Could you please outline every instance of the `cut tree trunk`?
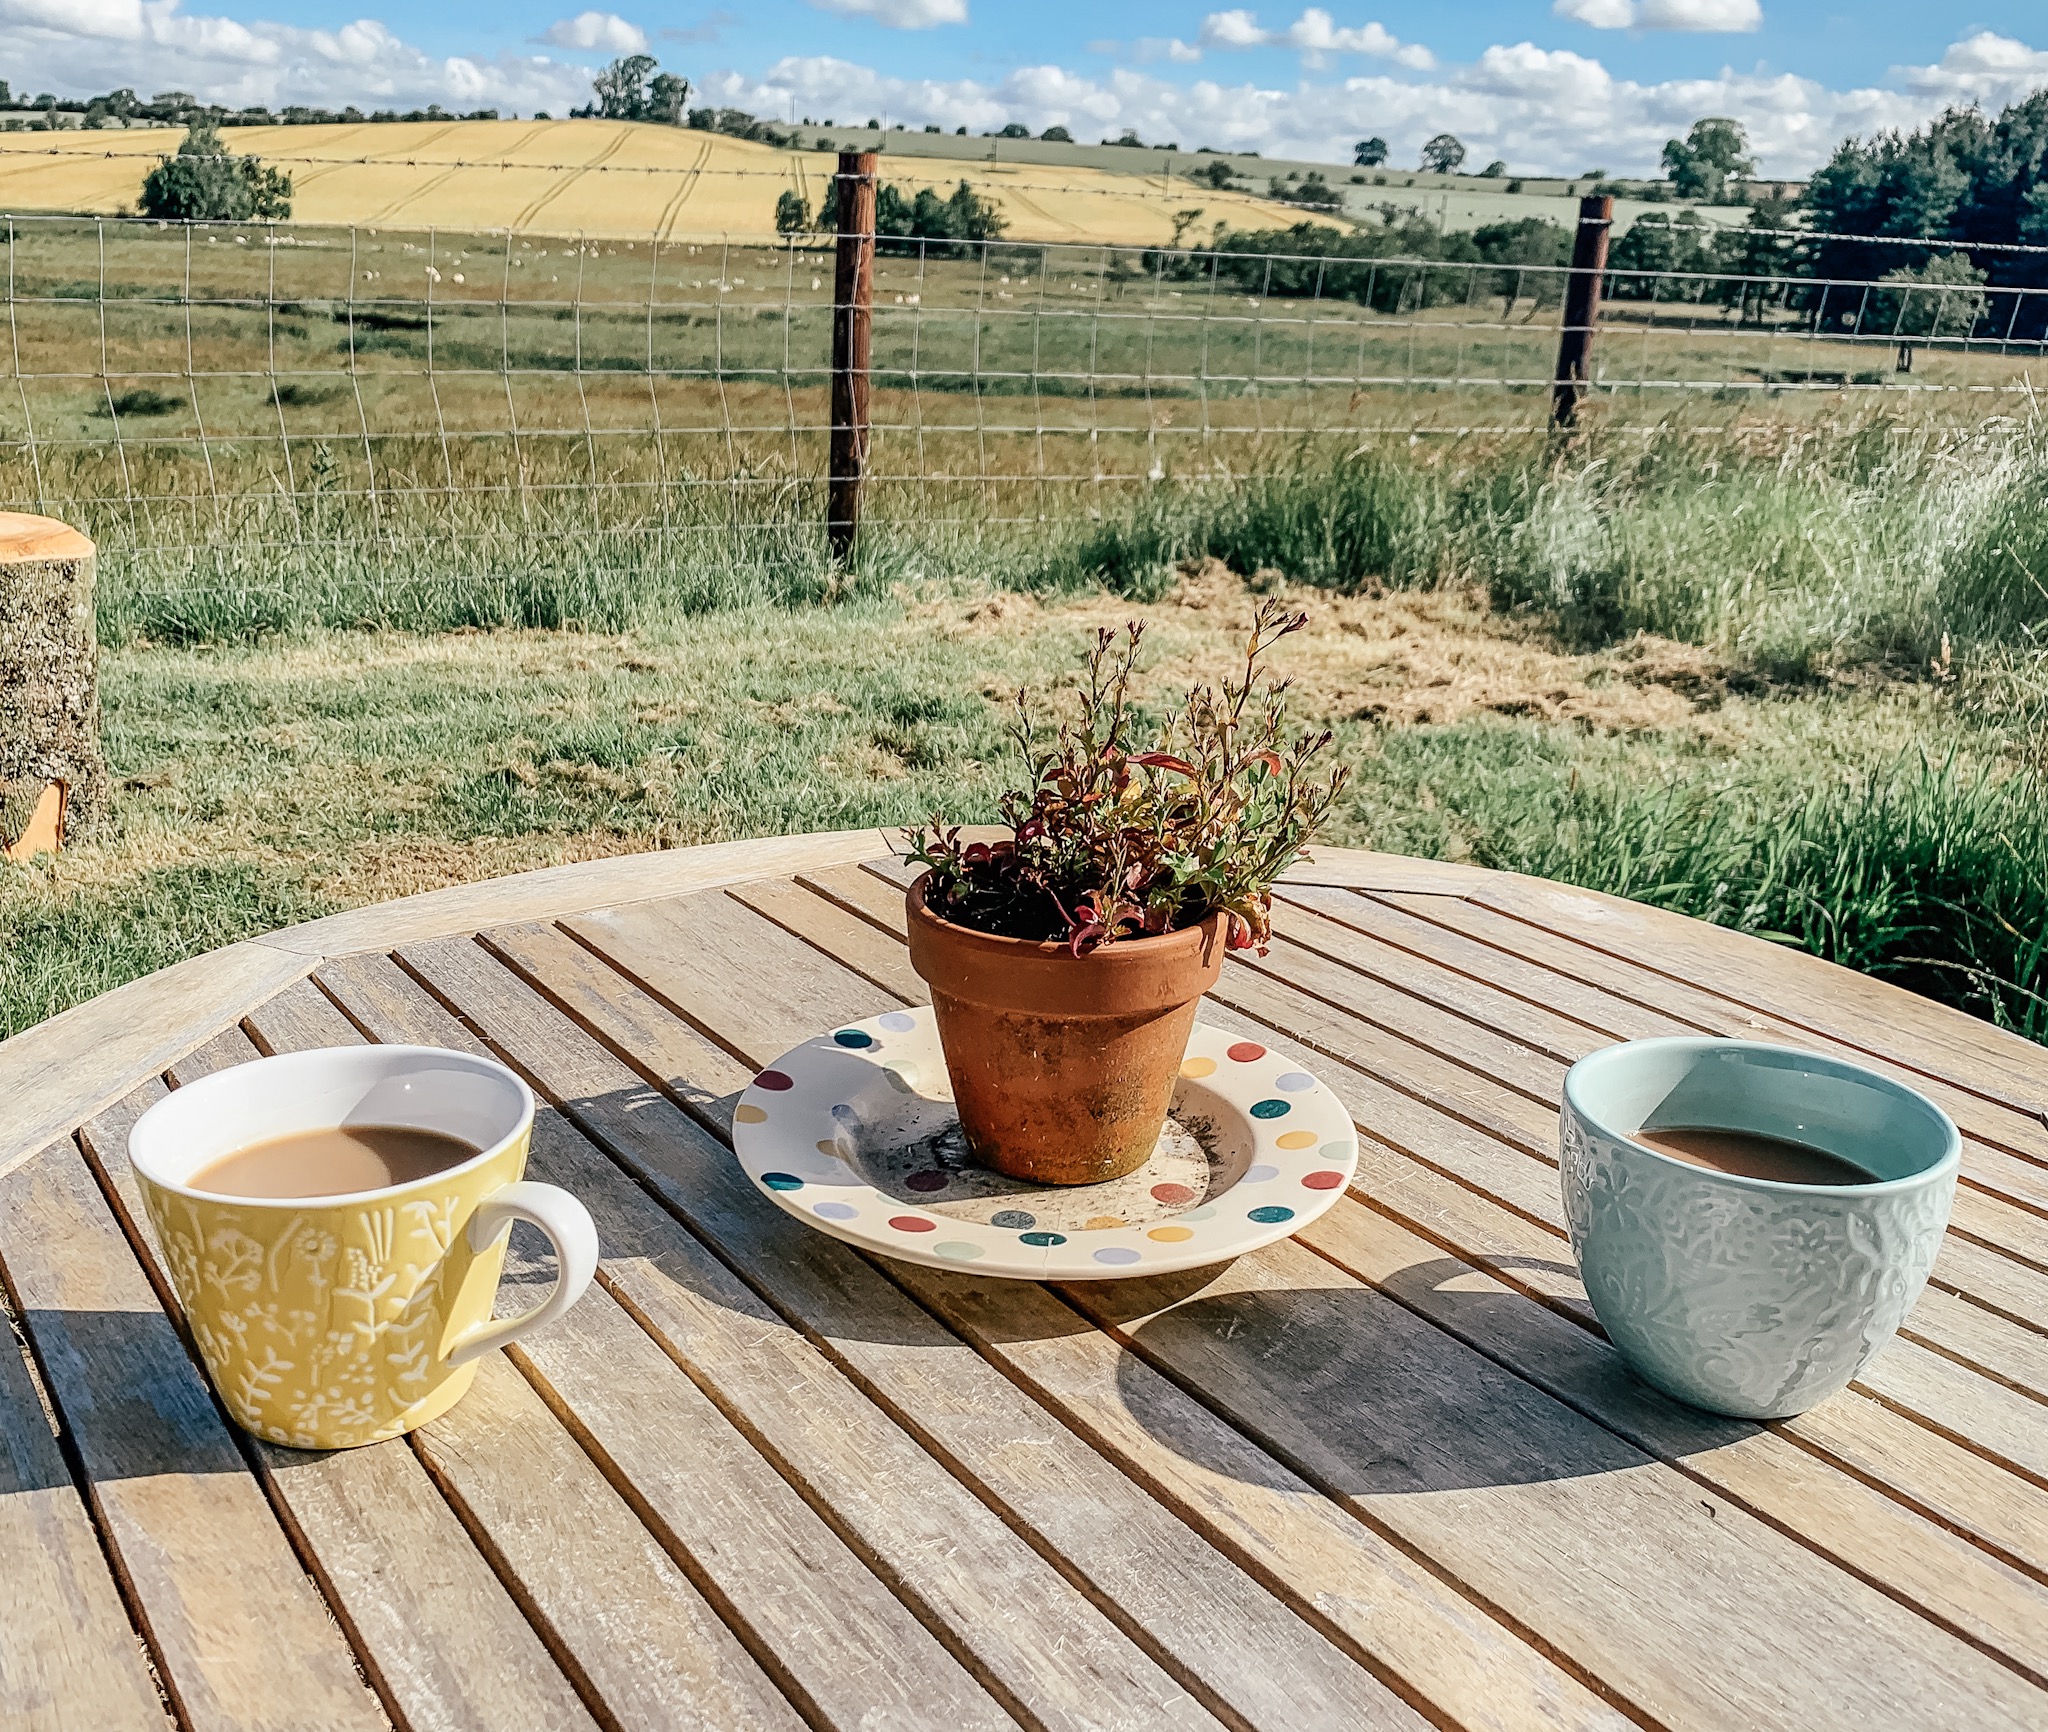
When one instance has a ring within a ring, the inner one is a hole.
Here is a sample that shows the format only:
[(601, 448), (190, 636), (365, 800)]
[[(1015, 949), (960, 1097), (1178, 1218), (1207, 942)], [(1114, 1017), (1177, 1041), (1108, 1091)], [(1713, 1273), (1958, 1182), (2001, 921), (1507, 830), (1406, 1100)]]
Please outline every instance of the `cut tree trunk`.
[(66, 842), (84, 833), (105, 809), (109, 783), (101, 750), (94, 606), (94, 545), (83, 534), (51, 518), (0, 512), (0, 850), (13, 857), (33, 851), (57, 836)]

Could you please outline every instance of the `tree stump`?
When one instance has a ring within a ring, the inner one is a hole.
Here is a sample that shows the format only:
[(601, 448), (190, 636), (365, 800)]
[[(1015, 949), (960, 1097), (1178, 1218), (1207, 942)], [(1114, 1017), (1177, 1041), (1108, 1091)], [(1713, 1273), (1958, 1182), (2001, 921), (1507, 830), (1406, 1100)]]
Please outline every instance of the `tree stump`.
[(0, 512), (0, 852), (16, 858), (77, 837), (90, 827), (107, 803), (108, 779), (101, 749), (94, 602), (95, 545), (81, 533), (51, 518)]

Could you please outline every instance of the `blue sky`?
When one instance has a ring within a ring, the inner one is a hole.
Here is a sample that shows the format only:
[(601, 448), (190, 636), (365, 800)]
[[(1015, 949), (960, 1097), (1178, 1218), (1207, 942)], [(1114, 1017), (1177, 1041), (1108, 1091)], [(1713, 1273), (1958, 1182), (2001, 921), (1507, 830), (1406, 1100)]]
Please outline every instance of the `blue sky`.
[(1702, 114), (1733, 114), (1748, 126), (1767, 172), (1805, 173), (1846, 133), (1915, 124), (1956, 101), (1995, 107), (2048, 84), (2048, 8), (2039, 0), (1968, 0), (1969, 13), (1946, 14), (1920, 0), (1636, 0), (1388, 0), (1383, 4), (1239, 8), (1140, 0), (1112, 6), (1069, 0), (726, 0), (723, 6), (464, 0), (400, 7), (383, 0), (0, 0), (0, 71), (18, 90), (185, 89), (226, 103), (486, 106), (559, 113), (583, 97), (590, 71), (617, 52), (643, 46), (713, 99), (769, 113), (989, 128), (1011, 120), (1097, 138), (1134, 125), (1143, 137), (1341, 159), (1356, 136), (1382, 134), (1402, 163), (1435, 131), (1457, 131), (1479, 161), (1498, 156), (1528, 173), (1649, 170), (1664, 139)]

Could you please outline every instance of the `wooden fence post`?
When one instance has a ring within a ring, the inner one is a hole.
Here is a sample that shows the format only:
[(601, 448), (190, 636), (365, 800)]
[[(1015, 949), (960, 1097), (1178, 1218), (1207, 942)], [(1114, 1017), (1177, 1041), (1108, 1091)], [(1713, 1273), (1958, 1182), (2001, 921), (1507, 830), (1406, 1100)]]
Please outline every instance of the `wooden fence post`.
[(1591, 349), (1597, 326), (1612, 222), (1613, 200), (1608, 196), (1582, 197), (1561, 324), (1551, 419), (1553, 426), (1569, 429), (1575, 422), (1578, 405), (1591, 381)]
[(841, 151), (837, 174), (837, 250), (835, 262), (827, 536), (833, 561), (843, 563), (850, 557), (859, 524), (861, 484), (868, 451), (872, 305), (877, 197), (876, 152)]
[(0, 858), (21, 859), (56, 848), (91, 824), (106, 804), (107, 773), (101, 750), (94, 599), (95, 545), (84, 535), (55, 519), (0, 511)]

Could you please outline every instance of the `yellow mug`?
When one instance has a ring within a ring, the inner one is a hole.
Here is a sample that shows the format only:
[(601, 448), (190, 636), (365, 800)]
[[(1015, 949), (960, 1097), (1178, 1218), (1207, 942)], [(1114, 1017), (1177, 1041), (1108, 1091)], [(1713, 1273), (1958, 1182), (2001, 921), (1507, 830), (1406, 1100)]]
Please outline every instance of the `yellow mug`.
[[(585, 1206), (558, 1187), (523, 1181), (534, 1111), (533, 1094), (516, 1074), (493, 1060), (436, 1048), (371, 1045), (300, 1052), (252, 1061), (178, 1088), (143, 1114), (130, 1132), (129, 1151), (168, 1273), (213, 1382), (235, 1421), (264, 1440), (297, 1447), (331, 1449), (383, 1441), (426, 1423), (450, 1408), (469, 1388), (479, 1356), (547, 1324), (575, 1304), (596, 1272), (598, 1235)], [(189, 1178), (218, 1158), (272, 1138), (349, 1124), (409, 1127), (457, 1136), (480, 1150), (473, 1158), (409, 1183), (343, 1195), (303, 1198), (229, 1197), (191, 1188)], [(555, 1288), (538, 1306), (514, 1318), (492, 1318), (507, 1234), (514, 1219), (532, 1222), (553, 1242), (559, 1269)]]

